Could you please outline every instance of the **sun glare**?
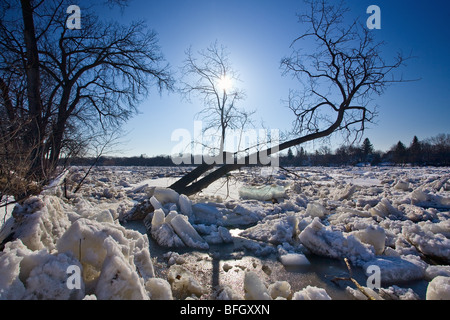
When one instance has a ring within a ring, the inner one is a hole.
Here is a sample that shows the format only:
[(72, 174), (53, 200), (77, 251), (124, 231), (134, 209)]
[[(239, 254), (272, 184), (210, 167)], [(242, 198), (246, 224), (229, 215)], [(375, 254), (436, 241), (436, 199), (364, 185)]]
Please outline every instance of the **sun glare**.
[(218, 82), (218, 86), (220, 90), (227, 91), (231, 89), (232, 87), (232, 79), (229, 77), (225, 75), (221, 77)]

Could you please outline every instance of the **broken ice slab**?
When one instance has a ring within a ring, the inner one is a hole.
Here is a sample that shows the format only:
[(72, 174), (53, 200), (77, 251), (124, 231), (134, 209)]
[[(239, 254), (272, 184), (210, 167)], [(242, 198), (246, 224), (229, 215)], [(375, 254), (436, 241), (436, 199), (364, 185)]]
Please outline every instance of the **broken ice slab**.
[(273, 184), (272, 185), (258, 186), (245, 186), (239, 189), (239, 196), (243, 199), (250, 199), (257, 200), (266, 201), (274, 199), (286, 197), (286, 187)]

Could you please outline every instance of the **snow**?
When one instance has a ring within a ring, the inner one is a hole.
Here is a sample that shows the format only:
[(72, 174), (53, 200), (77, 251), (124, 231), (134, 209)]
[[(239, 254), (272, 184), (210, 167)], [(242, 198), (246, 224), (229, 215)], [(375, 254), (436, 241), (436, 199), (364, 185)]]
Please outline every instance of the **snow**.
[[(450, 196), (448, 184), (448, 168), (292, 168), (297, 176), (279, 172), (270, 178), (255, 176), (256, 169), (246, 168), (218, 181), (198, 194), (188, 197), (168, 188), (188, 168), (94, 168), (78, 194), (68, 193), (70, 199), (64, 199), (59, 178), (40, 195), (8, 209), (0, 233), (3, 249), (0, 253), (0, 299), (206, 299), (326, 299), (337, 297), (367, 298), (354, 288), (338, 288), (330, 282), (331, 274), (343, 275), (338, 272), (325, 271), (323, 264), (341, 264), (341, 271), (347, 272), (343, 260), (347, 258), (356, 274), (360, 275), (363, 286), (368, 275), (364, 273), (369, 266), (379, 266), (382, 286), (371, 291), (378, 299), (449, 299), (450, 253)], [(67, 288), (67, 269), (70, 265), (81, 268), (81, 288), (76, 290)], [(141, 229), (128, 226), (126, 222), (144, 201)], [(75, 168), (63, 174), (68, 182), (83, 176), (83, 168)], [(211, 269), (220, 286), (211, 286), (211, 273)], [(304, 277), (311, 272), (317, 274), (317, 281)], [(196, 252), (206, 252), (206, 257), (198, 258)]]
[(331, 298), (328, 294), (325, 289), (321, 288), (318, 288), (314, 286), (307, 286), (307, 287), (300, 291), (294, 293), (292, 299), (295, 300), (331, 300)]

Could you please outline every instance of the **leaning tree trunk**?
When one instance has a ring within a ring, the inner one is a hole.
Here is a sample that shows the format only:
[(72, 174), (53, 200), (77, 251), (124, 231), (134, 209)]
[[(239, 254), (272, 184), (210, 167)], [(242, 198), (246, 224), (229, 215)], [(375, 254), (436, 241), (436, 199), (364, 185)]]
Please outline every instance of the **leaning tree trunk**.
[(338, 129), (341, 124), (344, 117), (345, 107), (342, 106), (339, 112), (336, 120), (330, 127), (325, 130), (314, 133), (285, 142), (275, 147), (260, 151), (246, 157), (243, 163), (235, 163), (222, 165), (196, 182), (192, 182), (197, 179), (204, 173), (214, 167), (214, 165), (210, 165), (202, 164), (169, 187), (181, 194), (184, 194), (189, 196), (199, 192), (228, 173), (250, 164), (250, 159), (255, 159), (255, 155), (259, 161), (262, 155), (266, 157), (275, 152), (278, 152), (303, 143), (328, 136)]

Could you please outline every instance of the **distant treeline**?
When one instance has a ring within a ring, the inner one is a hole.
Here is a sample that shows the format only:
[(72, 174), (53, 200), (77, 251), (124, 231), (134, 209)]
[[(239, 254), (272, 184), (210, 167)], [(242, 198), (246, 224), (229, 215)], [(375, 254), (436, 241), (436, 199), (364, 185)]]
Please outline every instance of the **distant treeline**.
[(436, 136), (420, 142), (416, 135), (408, 147), (400, 141), (385, 152), (381, 151), (375, 151), (372, 144), (368, 138), (363, 141), (362, 145), (356, 146), (343, 146), (338, 148), (333, 152), (329, 147), (323, 147), (313, 153), (306, 153), (303, 148), (298, 149), (295, 155), (291, 148), (285, 156), (280, 157), (280, 165), (285, 166), (330, 166), (353, 165), (363, 164), (378, 165), (401, 165), (424, 166), (450, 166), (450, 134), (440, 134)]
[[(312, 153), (306, 151), (301, 147), (295, 150), (295, 155), (292, 149), (289, 149), (286, 155), (280, 155), (279, 161), (281, 166), (336, 166), (365, 164), (376, 165), (402, 165), (425, 166), (450, 166), (450, 134), (441, 134), (434, 137), (421, 141), (415, 136), (409, 146), (400, 141), (387, 151), (376, 151), (368, 138), (365, 139), (361, 145), (342, 146), (333, 151), (328, 147), (324, 146)], [(78, 166), (89, 166), (93, 165), (100, 166), (174, 166), (171, 157), (163, 155), (152, 157), (142, 155), (137, 157), (110, 157), (104, 156), (97, 158), (90, 157), (66, 159), (62, 159), (62, 164), (68, 164)], [(190, 163), (194, 163), (194, 157)]]

